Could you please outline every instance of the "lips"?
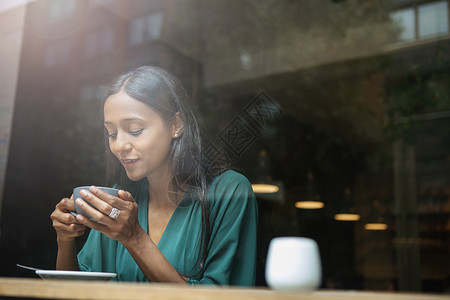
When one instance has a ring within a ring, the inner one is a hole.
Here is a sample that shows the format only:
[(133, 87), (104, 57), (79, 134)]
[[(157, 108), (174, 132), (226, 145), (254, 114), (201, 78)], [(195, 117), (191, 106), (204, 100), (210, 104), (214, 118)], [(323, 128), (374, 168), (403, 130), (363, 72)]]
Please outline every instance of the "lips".
[(121, 159), (122, 164), (126, 167), (129, 166), (131, 166), (132, 165), (138, 161), (138, 159)]

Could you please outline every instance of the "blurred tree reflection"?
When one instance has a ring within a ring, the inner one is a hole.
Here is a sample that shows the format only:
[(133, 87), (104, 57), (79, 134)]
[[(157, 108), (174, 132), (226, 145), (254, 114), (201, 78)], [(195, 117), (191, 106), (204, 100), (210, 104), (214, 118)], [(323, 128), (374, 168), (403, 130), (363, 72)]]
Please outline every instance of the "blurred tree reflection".
[[(249, 94), (259, 88), (268, 89), (290, 114), (302, 123), (314, 127), (314, 134), (328, 136), (323, 142), (316, 141), (308, 146), (317, 149), (312, 157), (325, 168), (333, 166), (334, 159), (330, 158), (330, 164), (323, 163), (332, 145), (341, 145), (343, 154), (352, 162), (372, 159), (370, 154), (377, 151), (372, 147), (380, 141), (382, 124), (386, 108), (383, 99), (383, 78), (382, 70), (385, 59), (374, 59), (360, 64), (354, 59), (379, 53), (386, 44), (394, 39), (397, 31), (389, 16), (392, 6), (391, 1), (345, 1), (345, 5), (339, 2), (326, 0), (316, 1), (213, 1), (189, 0), (181, 3), (168, 39), (191, 56), (202, 58), (206, 89), (214, 90), (218, 86), (225, 87), (214, 94), (215, 102), (232, 101), (241, 86), (241, 93)], [(216, 111), (208, 106), (209, 119), (219, 121), (223, 115), (224, 105), (215, 105)], [(280, 74), (272, 81), (268, 75)], [(224, 126), (228, 120), (224, 120), (220, 125)], [(350, 59), (355, 63), (344, 63)], [(259, 79), (252, 84), (251, 79)]]
[(298, 69), (341, 60), (348, 58), (363, 57), (380, 51), (384, 45), (394, 40), (397, 32), (390, 19), (391, 1), (347, 1), (343, 4), (327, 0), (291, 1), (287, 0), (277, 1), (272, 0), (259, 2), (249, 0), (243, 1), (215, 1), (189, 0), (178, 3), (176, 16), (172, 25), (174, 29), (169, 34), (168, 40), (192, 57), (201, 58), (205, 68), (207, 83), (229, 82), (241, 78), (248, 78), (276, 72), (294, 71)]
[[(387, 115), (388, 119), (385, 130), (391, 139), (401, 139), (410, 144), (417, 142), (417, 137), (420, 133), (414, 123), (427, 120), (434, 119), (431, 115), (424, 119), (419, 117), (426, 114), (446, 111), (450, 111), (450, 75), (447, 70), (450, 66), (450, 47), (444, 44), (438, 45), (431, 51), (423, 54), (423, 59), (414, 61), (407, 65), (405, 70), (395, 73), (388, 82), (386, 90), (387, 95), (386, 100), (389, 110)], [(446, 135), (436, 122), (421, 128), (427, 131), (428, 134), (441, 137), (442, 142), (447, 143), (449, 138), (448, 129)]]

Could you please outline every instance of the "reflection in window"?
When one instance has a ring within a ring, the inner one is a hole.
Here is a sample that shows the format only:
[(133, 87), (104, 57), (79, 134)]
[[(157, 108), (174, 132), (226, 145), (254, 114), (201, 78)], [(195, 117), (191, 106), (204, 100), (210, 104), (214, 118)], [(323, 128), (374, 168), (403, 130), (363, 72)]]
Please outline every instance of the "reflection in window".
[[(272, 194), (257, 193), (260, 232), (258, 285), (264, 285), (264, 260), (271, 238), (278, 236), (304, 236), (316, 239), (321, 250), (323, 265), (323, 288), (443, 292), (448, 288), (450, 238), (450, 146), (448, 130), (450, 126), (450, 37), (433, 39), (448, 23), (449, 0), (335, 1), (179, 1), (174, 4), (151, 0), (115, 1), (112, 6), (97, 6), (89, 13), (90, 6), (109, 2), (84, 0), (78, 16), (83, 26), (58, 39), (38, 34), (33, 30), (24, 30), (24, 43), (35, 47), (23, 47), (18, 86), (20, 104), (34, 97), (43, 105), (18, 105), (18, 122), (27, 117), (27, 124), (39, 124), (39, 135), (21, 122), (11, 133), (21, 142), (10, 148), (19, 151), (10, 157), (13, 166), (20, 168), (8, 173), (5, 199), (19, 199), (14, 182), (37, 180), (33, 187), (48, 186), (52, 191), (29, 190), (26, 194), (46, 195), (67, 193), (62, 189), (75, 183), (101, 180), (103, 150), (97, 148), (99, 133), (97, 104), (104, 94), (102, 83), (115, 77), (117, 71), (144, 65), (160, 65), (179, 75), (192, 99), (204, 115), (211, 139), (206, 147), (223, 145), (226, 150), (212, 157), (234, 165), (247, 174), (251, 183), (275, 183), (281, 190)], [(20, 256), (40, 263), (47, 254), (51, 265), (54, 258), (53, 234), (44, 227), (42, 245), (47, 246), (30, 259), (27, 244), (33, 244), (34, 235), (19, 232), (27, 243), (7, 245)], [(309, 173), (314, 174), (316, 192), (312, 196), (320, 195), (323, 210), (298, 210), (294, 204), (307, 196)], [(44, 162), (22, 151), (31, 143), (39, 154), (52, 146)], [(332, 219), (337, 212), (357, 213), (361, 219), (352, 222)], [(28, 5), (28, 26), (42, 11), (41, 5)], [(30, 88), (25, 72), (46, 75)], [(41, 199), (39, 218), (48, 219), (46, 196)], [(47, 24), (50, 31), (77, 23), (75, 19), (63, 24)], [(404, 43), (383, 48), (392, 38), (393, 31)], [(380, 223), (385, 230), (366, 230), (366, 224)], [(226, 132), (239, 138), (246, 134), (249, 140), (224, 139)], [(42, 65), (35, 66), (33, 56), (40, 52)], [(84, 118), (80, 127), (66, 121)], [(73, 66), (74, 55), (81, 55), (79, 66)], [(107, 56), (116, 50), (121, 59)], [(158, 42), (167, 35), (168, 44)], [(79, 136), (86, 140), (80, 149)], [(49, 167), (42, 172), (43, 162)], [(107, 54), (98, 53), (112, 48)], [(63, 76), (68, 69), (71, 76)]]
[(56, 109), (65, 105), (67, 100), (65, 96), (63, 95), (55, 95), (52, 99), (51, 104), (52, 102), (52, 107)]
[(87, 35), (85, 39), (85, 56), (89, 58), (102, 53), (105, 53), (112, 50), (114, 45), (114, 32), (113, 28), (108, 27), (103, 29), (99, 31), (92, 32)]
[(401, 9), (391, 13), (391, 18), (400, 29), (398, 40), (405, 41), (429, 37), (444, 34), (448, 34), (449, 30), (449, 24), (448, 1), (438, 1), (414, 6), (407, 8)]
[(162, 12), (153, 12), (151, 14), (131, 20), (129, 30), (129, 45), (135, 45), (146, 41), (150, 41), (156, 39), (160, 37), (161, 28), (162, 24)]
[(448, 6), (447, 1), (441, 1), (437, 2), (427, 4), (420, 5), (418, 11), (419, 25), (418, 30), (419, 38), (446, 33), (448, 32)]
[(79, 92), (79, 96), (81, 101), (84, 102), (101, 99), (106, 93), (107, 89), (107, 86), (103, 85), (83, 84), (80, 88)]
[(80, 87), (80, 89), (79, 94), (80, 92), (79, 98), (80, 96), (80, 100), (84, 102), (93, 99), (95, 92), (95, 87), (89, 84), (87, 84)]
[(55, 43), (49, 44), (46, 47), (44, 57), (44, 63), (46, 67), (53, 67), (58, 65), (62, 65), (69, 61), (70, 56), (71, 44), (70, 40), (62, 40), (64, 41), (59, 41)]
[(411, 40), (415, 38), (415, 15), (414, 8), (409, 8), (405, 9), (399, 10), (393, 13), (392, 13), (391, 17), (396, 24), (399, 28), (400, 29), (400, 33), (398, 39), (402, 41)]
[(91, 9), (92, 8), (99, 6), (104, 6), (111, 5), (116, 1), (114, 0), (90, 0), (89, 4)]
[(241, 63), (242, 67), (247, 70), (251, 69), (253, 64), (252, 57), (247, 51), (243, 50), (241, 50), (240, 57), (239, 56)]
[(60, 19), (71, 13), (75, 5), (75, 1), (73, 0), (62, 0), (64, 1), (58, 0), (54, 0), (50, 2), (49, 11), (49, 20), (52, 21)]

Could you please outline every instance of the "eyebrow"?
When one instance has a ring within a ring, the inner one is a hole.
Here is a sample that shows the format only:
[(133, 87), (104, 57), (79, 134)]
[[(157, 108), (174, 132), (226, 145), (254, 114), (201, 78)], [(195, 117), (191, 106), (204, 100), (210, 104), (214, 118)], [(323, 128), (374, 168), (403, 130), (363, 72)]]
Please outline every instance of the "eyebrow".
[[(127, 122), (134, 121), (143, 121), (143, 120), (137, 117), (133, 117), (131, 118), (126, 118), (121, 121)], [(111, 124), (113, 123), (109, 121), (105, 121), (104, 124)]]

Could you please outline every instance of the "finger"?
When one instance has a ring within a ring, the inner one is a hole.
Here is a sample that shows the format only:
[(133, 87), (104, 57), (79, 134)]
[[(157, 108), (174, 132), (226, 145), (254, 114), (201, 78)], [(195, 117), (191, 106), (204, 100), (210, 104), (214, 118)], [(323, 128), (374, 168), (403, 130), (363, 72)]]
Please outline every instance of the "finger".
[(90, 228), (100, 232), (104, 232), (106, 228), (106, 225), (96, 222), (93, 221), (88, 218), (84, 217), (84, 216), (79, 214), (78, 216), (77, 214), (77, 221), (86, 226)]
[(54, 227), (58, 229), (58, 231), (63, 231), (67, 233), (71, 233), (84, 232), (84, 231), (86, 228), (86, 226), (82, 224), (78, 221), (75, 222), (77, 223), (67, 224), (59, 222), (55, 222)]
[[(109, 210), (104, 212), (97, 209), (93, 207), (81, 199), (80, 198), (76, 200), (77, 205), (87, 214), (89, 215), (95, 220), (100, 223), (105, 224), (110, 224), (112, 220), (107, 214), (109, 214), (112, 209), (112, 207), (102, 201), (102, 202), (110, 207)], [(93, 228), (91, 224), (81, 223)], [(79, 220), (78, 214), (77, 218), (78, 222)], [(95, 223), (97, 222), (92, 222)]]
[(58, 216), (58, 219), (61, 223), (69, 225), (74, 224), (78, 224), (80, 223), (76, 220), (75, 216), (70, 213), (63, 213)]
[(121, 199), (115, 196), (109, 194), (93, 186), (92, 186), (89, 191), (83, 190), (80, 192), (85, 200), (89, 202), (100, 211), (108, 215), (112, 209), (112, 207), (116, 207), (120, 209), (125, 209), (125, 202)]
[(119, 222), (116, 222), (108, 216), (103, 216), (107, 219), (104, 220), (109, 224), (94, 222), (85, 217), (81, 215), (77, 215), (77, 220), (81, 223), (95, 230), (104, 234), (110, 238), (114, 240), (118, 241), (125, 236), (130, 236), (129, 232), (124, 232), (125, 226)]
[(80, 236), (84, 234), (86, 229), (86, 226), (82, 225), (84, 226), (80, 229), (76, 230), (72, 230), (67, 228), (59, 227), (55, 227), (56, 231), (57, 231), (58, 235), (72, 238)]
[(106, 201), (108, 200), (112, 200), (118, 197), (116, 197), (106, 192), (101, 189), (100, 189), (95, 186), (91, 186), (89, 189), (90, 192), (94, 195), (101, 199)]
[(50, 216), (53, 221), (57, 221), (66, 224), (78, 223), (78, 222), (74, 216), (70, 213), (66, 212), (66, 210), (62, 211), (62, 210), (57, 208)]
[[(102, 213), (107, 214), (111, 209), (111, 205), (103, 199), (101, 199), (87, 190), (82, 190), (81, 189), (80, 194), (83, 198), (76, 199), (76, 204), (81, 208), (87, 213), (90, 214), (89, 212), (92, 207), (101, 212)], [(85, 206), (81, 207), (82, 203), (88, 203), (93, 207)], [(84, 202), (77, 203), (80, 199)]]
[(71, 211), (75, 211), (75, 207), (74, 202), (72, 199), (67, 198), (63, 198), (57, 205), (57, 209), (58, 208), (62, 211), (66, 211), (64, 212)]
[(52, 218), (52, 224), (56, 231), (62, 233), (67, 236), (79, 235), (79, 233), (83, 233), (87, 227), (82, 224), (76, 220), (75, 220), (71, 223), (64, 223), (66, 222), (59, 220), (61, 219)]
[(134, 198), (132, 197), (131, 193), (128, 192), (123, 190), (119, 190), (118, 194), (121, 199), (125, 201), (134, 202), (135, 202)]

